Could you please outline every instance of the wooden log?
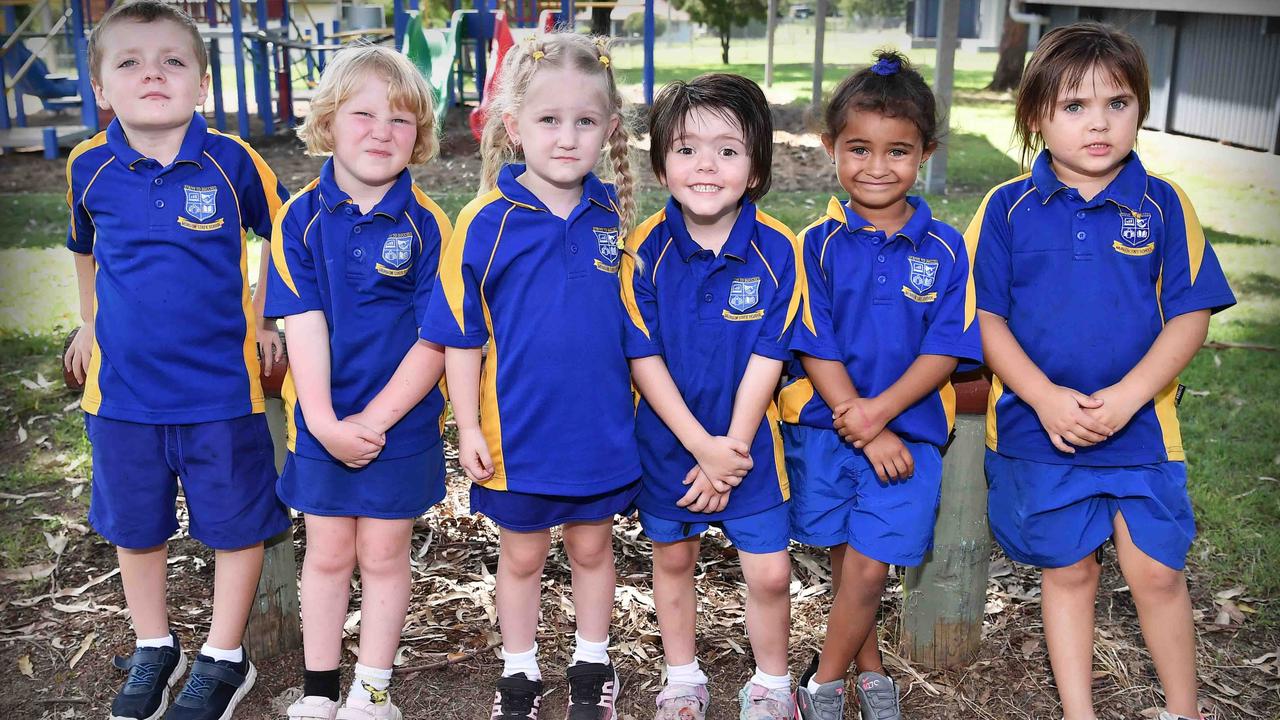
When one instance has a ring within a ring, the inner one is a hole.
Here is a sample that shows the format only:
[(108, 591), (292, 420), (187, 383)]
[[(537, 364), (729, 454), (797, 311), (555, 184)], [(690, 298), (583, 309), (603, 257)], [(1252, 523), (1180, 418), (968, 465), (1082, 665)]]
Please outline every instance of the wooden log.
[(957, 415), (954, 437), (944, 452), (942, 495), (935, 528), (934, 547), (921, 566), (907, 569), (903, 583), (905, 597), (900, 634), (904, 656), (916, 663), (933, 668), (960, 669), (976, 660), (981, 640), (990, 551), (990, 536), (987, 519), (987, 487), (984, 474), (985, 434), (985, 415)]

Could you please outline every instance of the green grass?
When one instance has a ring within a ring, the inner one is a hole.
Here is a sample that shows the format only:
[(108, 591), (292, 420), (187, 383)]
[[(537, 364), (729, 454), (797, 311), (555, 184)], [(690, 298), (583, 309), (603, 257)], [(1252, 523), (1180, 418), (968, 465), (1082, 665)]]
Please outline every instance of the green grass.
[(64, 243), (68, 224), (68, 212), (64, 194), (55, 193), (0, 194), (0, 249), (46, 247)]

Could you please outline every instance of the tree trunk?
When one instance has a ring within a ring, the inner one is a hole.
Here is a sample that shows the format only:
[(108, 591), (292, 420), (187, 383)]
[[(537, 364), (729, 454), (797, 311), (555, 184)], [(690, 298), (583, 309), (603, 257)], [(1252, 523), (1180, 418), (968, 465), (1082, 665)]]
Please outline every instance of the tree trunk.
[(593, 6), (591, 10), (591, 33), (594, 35), (601, 35), (606, 36), (611, 35), (611, 7), (603, 7)]
[(999, 59), (991, 82), (986, 89), (999, 91), (1016, 90), (1021, 81), (1028, 45), (1028, 26), (1006, 16), (999, 51)]
[(727, 23), (720, 27), (720, 39), (722, 51), (722, 64), (729, 65), (729, 58), (730, 36), (731, 26)]

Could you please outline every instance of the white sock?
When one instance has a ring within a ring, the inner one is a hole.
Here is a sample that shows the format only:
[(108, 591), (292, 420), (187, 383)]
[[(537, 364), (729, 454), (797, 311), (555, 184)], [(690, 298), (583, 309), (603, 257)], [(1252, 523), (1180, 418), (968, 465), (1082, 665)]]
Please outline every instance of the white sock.
[(174, 647), (174, 641), (173, 636), (171, 633), (159, 638), (138, 638), (136, 641), (136, 648), (149, 648)]
[(773, 675), (766, 673), (757, 666), (751, 682), (761, 686), (769, 690), (790, 690), (791, 686), (791, 676), (789, 673), (781, 675)]
[(708, 678), (700, 668), (699, 661), (695, 658), (690, 664), (675, 666), (666, 664), (667, 684), (702, 685), (707, 684)]
[(587, 640), (575, 631), (575, 648), (570, 664), (587, 663), (596, 663), (609, 664), (608, 649), (609, 641), (607, 636), (603, 641), (596, 642)]
[(538, 645), (536, 641), (529, 650), (512, 654), (503, 646), (501, 653), (504, 663), (502, 677), (509, 677), (523, 672), (529, 680), (536, 681), (541, 680), (541, 675), (537, 660)]
[(811, 676), (806, 685), (806, 689), (811, 693), (817, 693), (822, 684), (817, 681), (815, 676)]
[(207, 656), (216, 661), (224, 661), (236, 663), (242, 662), (244, 658), (244, 654), (242, 646), (238, 646), (234, 649), (229, 650), (217, 648), (205, 643), (200, 650), (200, 654)]
[(355, 667), (353, 682), (348, 694), (347, 701), (348, 706), (356, 706), (368, 704), (381, 704), (389, 700), (389, 696), (386, 692), (389, 686), (393, 670), (372, 667), (357, 663)]

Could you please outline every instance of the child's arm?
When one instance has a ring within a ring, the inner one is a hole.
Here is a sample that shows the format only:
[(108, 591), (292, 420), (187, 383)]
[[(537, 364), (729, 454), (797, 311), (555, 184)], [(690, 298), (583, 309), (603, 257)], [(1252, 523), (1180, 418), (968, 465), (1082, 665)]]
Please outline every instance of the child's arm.
[(264, 375), (270, 376), (275, 363), (283, 359), (284, 349), (279, 336), (275, 320), (264, 316), (271, 252), (270, 240), (263, 238), (262, 243), (260, 269), (252, 301), (256, 322), (257, 345)]
[(979, 310), (983, 352), (988, 365), (1001, 381), (1032, 407), (1054, 446), (1064, 453), (1075, 453), (1075, 448), (1093, 445), (1104, 440), (1114, 432), (1105, 422), (1085, 411), (1101, 407), (1104, 403), (1099, 399), (1053, 383), (1027, 355), (1009, 329), (1005, 318), (984, 310)]
[(378, 433), (385, 433), (419, 403), (438, 383), (444, 372), (444, 347), (419, 339), (408, 351), (387, 383), (361, 412), (347, 416), (344, 420), (361, 424)]
[(450, 395), (450, 400), (459, 437), (459, 462), (473, 482), (481, 482), (491, 477), (495, 470), (486, 440), (479, 424), (479, 388), (482, 352), (481, 348), (468, 348), (446, 347), (444, 351), (444, 364)]
[(64, 367), (72, 373), (78, 382), (84, 384), (95, 338), (94, 316), (96, 263), (93, 255), (75, 253), (74, 258), (77, 280), (79, 307), (82, 325), (64, 356)]
[(1100, 402), (1100, 407), (1085, 409), (1086, 414), (1116, 432), (1125, 427), (1135, 413), (1171, 383), (1190, 362), (1206, 339), (1211, 310), (1206, 309), (1180, 315), (1169, 320), (1143, 358), (1118, 383), (1096, 391), (1093, 396)]
[(290, 367), (299, 403), (308, 429), (335, 458), (351, 467), (362, 467), (374, 459), (382, 449), (385, 439), (381, 434), (359, 424), (338, 420), (333, 407), (330, 390), (330, 355), (327, 320), (321, 311), (310, 311), (301, 314), (286, 316), (285, 325), (292, 349)]
[(935, 391), (954, 371), (958, 363), (957, 358), (943, 355), (922, 354), (915, 359), (902, 376), (881, 394), (872, 398), (851, 398), (833, 408), (837, 429), (843, 439), (861, 449), (879, 434), (889, 422), (929, 393)]
[(660, 355), (646, 356), (630, 360), (633, 379), (641, 394), (681, 443), (694, 457), (699, 466), (720, 493), (737, 485), (752, 467), (749, 444), (733, 437), (711, 436), (688, 408)]

